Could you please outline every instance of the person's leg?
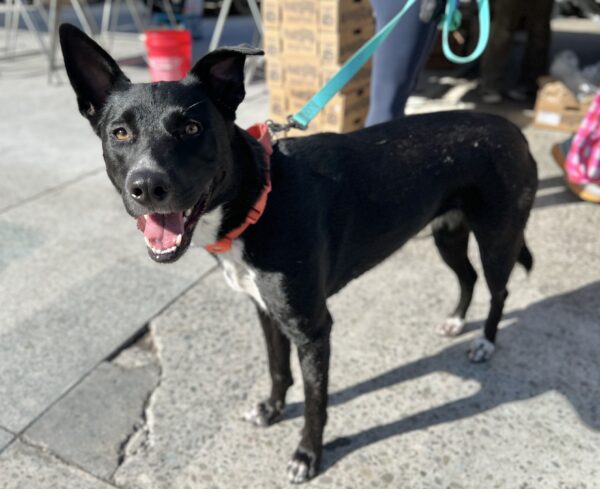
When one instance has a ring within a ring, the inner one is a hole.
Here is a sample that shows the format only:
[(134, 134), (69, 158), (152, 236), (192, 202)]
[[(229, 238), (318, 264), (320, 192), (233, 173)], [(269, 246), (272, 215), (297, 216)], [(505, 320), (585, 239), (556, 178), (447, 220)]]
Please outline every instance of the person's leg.
[(551, 36), (550, 20), (553, 6), (553, 0), (529, 0), (526, 4), (525, 20), (527, 33), (528, 36), (525, 55), (523, 60), (522, 77), (523, 87), (534, 92), (536, 91), (538, 77), (547, 74), (550, 42)]
[(500, 93), (507, 63), (509, 57), (513, 34), (518, 24), (522, 12), (521, 0), (498, 0), (493, 3), (494, 11), (488, 45), (482, 57), (481, 64), (481, 85), (482, 95), (489, 93), (494, 93), (498, 94), (498, 103), (500, 100)]
[[(415, 5), (409, 9), (398, 26), (374, 54), (371, 87), (371, 99), (367, 125), (371, 125), (387, 121), (404, 116), (405, 102), (416, 84), (420, 72), (429, 54), (436, 34), (437, 22), (422, 23), (419, 18), (419, 7)], [(374, 9), (378, 31), (404, 7), (406, 0), (371, 0)]]

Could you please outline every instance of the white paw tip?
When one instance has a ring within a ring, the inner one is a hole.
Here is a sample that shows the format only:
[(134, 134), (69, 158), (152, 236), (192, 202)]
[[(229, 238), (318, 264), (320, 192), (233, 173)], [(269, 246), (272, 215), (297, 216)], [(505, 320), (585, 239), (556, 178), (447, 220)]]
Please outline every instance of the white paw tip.
[(292, 460), (288, 463), (287, 470), (288, 474), (288, 478), (290, 482), (296, 484), (304, 482), (308, 479), (308, 465), (301, 461), (296, 460)]
[(470, 361), (476, 363), (484, 362), (490, 359), (493, 354), (495, 350), (495, 345), (487, 339), (481, 337), (474, 340), (468, 352), (468, 356)]
[(243, 419), (254, 424), (259, 424), (260, 416), (258, 406), (256, 406), (242, 414), (242, 419)]
[(449, 317), (439, 326), (437, 330), (438, 334), (444, 336), (453, 337), (459, 335), (462, 331), (465, 325), (465, 321), (458, 317)]

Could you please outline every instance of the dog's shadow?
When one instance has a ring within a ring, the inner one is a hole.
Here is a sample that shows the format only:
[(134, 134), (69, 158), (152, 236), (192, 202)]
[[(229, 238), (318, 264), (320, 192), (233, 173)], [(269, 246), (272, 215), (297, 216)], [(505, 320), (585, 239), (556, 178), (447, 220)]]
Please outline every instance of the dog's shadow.
[[(449, 402), (390, 423), (369, 427), (348, 437), (339, 437), (326, 443), (323, 459), (323, 470), (327, 469), (352, 452), (377, 442), (409, 432), (474, 416), (504, 404), (533, 398), (549, 391), (557, 391), (568, 399), (583, 422), (590, 428), (600, 431), (600, 410), (597, 405), (597, 396), (600, 391), (599, 362), (600, 354), (600, 330), (598, 322), (600, 307), (600, 281), (570, 292), (555, 296), (533, 304), (524, 309), (508, 312), (504, 317), (513, 322), (499, 331), (498, 341), (500, 346), (491, 361), (485, 364), (472, 364), (466, 359), (467, 341), (456, 342), (439, 353), (393, 369), (370, 379), (329, 394), (329, 406), (336, 406), (381, 389), (435, 372), (447, 372), (460, 378), (477, 381), (481, 386), (479, 391), (469, 397)], [(284, 420), (300, 416), (304, 410), (301, 403), (289, 405)], [(473, 323), (466, 326), (468, 331), (481, 326)]]

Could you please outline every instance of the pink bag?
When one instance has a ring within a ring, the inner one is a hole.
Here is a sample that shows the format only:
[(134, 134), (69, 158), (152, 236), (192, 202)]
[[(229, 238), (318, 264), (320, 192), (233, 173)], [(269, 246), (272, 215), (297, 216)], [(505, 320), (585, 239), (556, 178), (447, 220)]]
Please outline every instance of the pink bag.
[(600, 92), (598, 92), (583, 121), (574, 137), (569, 150), (566, 161), (565, 168), (567, 176), (570, 182), (578, 185), (593, 184), (600, 184)]

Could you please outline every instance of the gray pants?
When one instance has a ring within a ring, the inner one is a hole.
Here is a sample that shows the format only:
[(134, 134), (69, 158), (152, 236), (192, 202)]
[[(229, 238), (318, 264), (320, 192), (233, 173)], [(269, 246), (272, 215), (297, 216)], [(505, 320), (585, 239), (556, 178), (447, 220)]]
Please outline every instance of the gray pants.
[[(369, 114), (367, 120), (367, 126), (403, 117), (406, 101), (416, 85), (418, 77), (430, 53), (436, 34), (437, 22), (423, 23), (419, 18), (419, 8), (418, 3), (410, 8), (389, 37), (382, 44), (374, 54), (371, 87), (371, 98)], [(371, 0), (374, 9), (378, 31), (403, 8), (408, 0)]]

